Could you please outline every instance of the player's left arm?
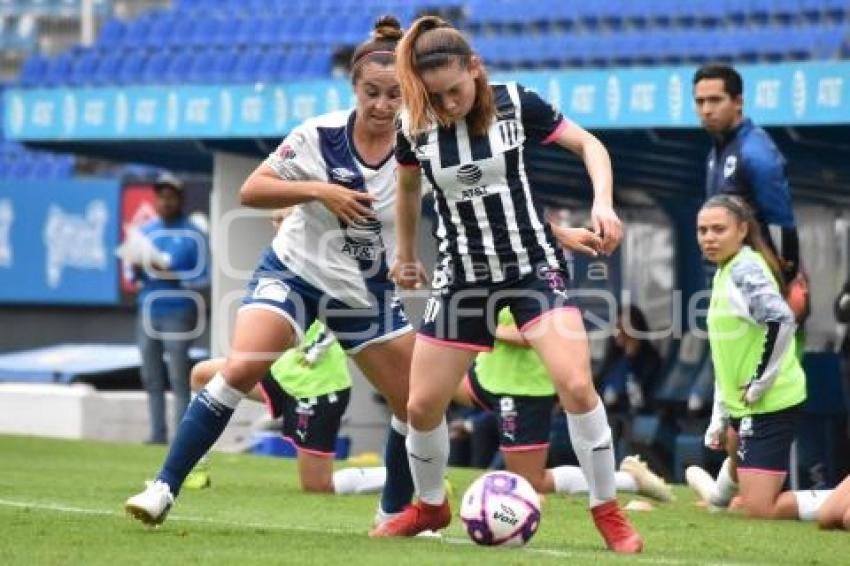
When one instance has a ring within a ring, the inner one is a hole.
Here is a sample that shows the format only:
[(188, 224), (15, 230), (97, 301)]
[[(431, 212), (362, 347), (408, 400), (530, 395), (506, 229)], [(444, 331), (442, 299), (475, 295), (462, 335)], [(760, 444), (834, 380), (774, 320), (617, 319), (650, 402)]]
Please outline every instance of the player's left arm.
[(796, 326), (793, 313), (761, 265), (752, 260), (745, 259), (733, 265), (731, 271), (732, 282), (740, 292), (746, 307), (748, 316), (757, 324), (763, 327), (766, 332), (760, 361), (754, 373), (742, 387), (742, 397), (746, 404), (752, 405), (759, 400), (777, 379), (784, 355), (792, 348)]
[(591, 216), (593, 230), (602, 238), (601, 252), (607, 255), (614, 251), (622, 239), (622, 225), (613, 208), (613, 175), (610, 157), (606, 148), (595, 136), (578, 125), (564, 117), (559, 111), (534, 93), (518, 85), (518, 90), (521, 102), (523, 127), (531, 137), (539, 137), (543, 144), (554, 143), (572, 152), (582, 159), (591, 179), (594, 195), (594, 199)]
[(608, 151), (598, 138), (577, 124), (568, 122), (566, 127), (562, 128), (553, 142), (577, 155), (584, 163), (592, 184), (594, 196), (591, 218), (593, 229), (602, 239), (602, 251), (606, 254), (612, 253), (622, 240), (622, 225), (613, 207), (613, 175), (611, 161)]
[(769, 141), (757, 139), (753, 142), (744, 145), (742, 152), (744, 173), (751, 187), (755, 206), (761, 219), (766, 225), (770, 238), (770, 243), (783, 262), (783, 277), (786, 283), (794, 279), (800, 269), (799, 242), (791, 198), (791, 193), (787, 175), (785, 159)]

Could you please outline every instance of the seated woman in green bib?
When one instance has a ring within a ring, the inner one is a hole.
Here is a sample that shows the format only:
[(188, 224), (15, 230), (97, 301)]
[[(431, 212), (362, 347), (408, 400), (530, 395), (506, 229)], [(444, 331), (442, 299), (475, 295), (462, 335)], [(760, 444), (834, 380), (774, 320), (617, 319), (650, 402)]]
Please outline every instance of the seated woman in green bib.
[[(526, 478), (539, 493), (553, 493), (579, 494), (588, 492), (588, 484), (579, 466), (562, 466), (546, 469), (552, 415), (557, 405), (557, 397), (550, 377), (540, 358), (529, 346), (518, 329), (508, 307), (499, 312), (493, 352), (479, 354), (461, 384), (455, 397), (455, 402), (497, 413), (501, 448), (507, 469)], [(672, 497), (670, 487), (635, 456), (625, 457), (615, 475), (617, 491), (635, 492), (662, 501), (669, 501)]]
[(728, 505), (737, 490), (741, 506), (749, 516), (762, 518), (814, 520), (828, 492), (782, 492), (788, 469), (790, 451), (801, 406), (806, 397), (806, 379), (794, 350), (795, 319), (784, 297), (778, 261), (763, 239), (752, 211), (741, 198), (728, 195), (716, 195), (703, 204), (697, 219), (697, 235), (700, 248), (707, 260), (717, 265), (712, 284), (707, 325), (715, 378), (715, 400), (712, 418), (706, 436), (706, 445), (716, 449), (725, 448), (728, 456), (716, 481), (700, 468), (692, 467), (685, 471), (688, 483), (708, 503), (720, 507)]
[[(350, 399), (351, 381), (347, 365), (347, 356), (330, 332), (318, 320), (308, 328), (301, 346), (286, 351), (272, 366), (260, 383), (252, 389), (246, 398), (259, 402), (265, 402), (273, 419), (282, 418), (282, 435), (296, 446), (301, 486), (304, 491), (337, 493), (341, 494), (379, 492), (385, 483), (386, 471), (384, 467), (343, 469), (334, 473), (333, 466), (336, 442), (342, 419)], [(226, 358), (217, 358), (198, 363), (192, 370), (191, 380), (193, 391), (201, 390), (223, 365)], [(187, 487), (192, 487), (193, 483), (208, 484), (209, 479), (203, 467), (197, 467), (187, 480)], [(202, 478), (196, 482), (191, 481), (199, 474)]]

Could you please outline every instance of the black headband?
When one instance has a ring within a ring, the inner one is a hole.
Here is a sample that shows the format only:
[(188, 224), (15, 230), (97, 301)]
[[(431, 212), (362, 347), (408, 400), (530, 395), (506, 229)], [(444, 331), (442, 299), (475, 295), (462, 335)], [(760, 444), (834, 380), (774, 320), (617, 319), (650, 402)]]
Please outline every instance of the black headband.
[(416, 54), (416, 67), (420, 66), (424, 64), (436, 62), (451, 56), (469, 56), (473, 53), (470, 48), (462, 46), (441, 48)]

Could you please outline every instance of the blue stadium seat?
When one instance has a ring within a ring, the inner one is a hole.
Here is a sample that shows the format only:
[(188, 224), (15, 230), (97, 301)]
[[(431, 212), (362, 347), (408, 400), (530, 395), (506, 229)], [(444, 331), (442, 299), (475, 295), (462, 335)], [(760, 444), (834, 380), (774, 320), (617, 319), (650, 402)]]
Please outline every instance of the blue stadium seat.
[(215, 76), (215, 66), (221, 55), (222, 50), (212, 47), (198, 52), (193, 59), (191, 64), (185, 75), (185, 80), (190, 83), (197, 84), (209, 84), (217, 82)]
[(97, 44), (104, 48), (111, 48), (122, 44), (124, 36), (127, 32), (127, 27), (125, 23), (117, 19), (107, 20), (103, 26), (99, 33), (97, 40)]
[(181, 18), (179, 15), (163, 11), (155, 15), (151, 20), (145, 40), (144, 45), (150, 48), (154, 48), (171, 43), (172, 34), (177, 23)]
[(119, 58), (118, 67), (115, 72), (114, 84), (129, 85), (143, 83), (143, 73), (148, 58), (139, 50), (135, 50), (126, 52), (123, 57)]
[(203, 21), (202, 19), (190, 18), (178, 18), (171, 30), (171, 33), (161, 45), (162, 46), (178, 49), (186, 45), (190, 44), (195, 33), (195, 29), (199, 21)]
[(309, 55), (305, 64), (304, 75), (316, 78), (329, 77), (331, 73), (332, 65), (331, 52), (324, 50), (320, 50)]
[(255, 71), (262, 55), (262, 49), (253, 45), (239, 53), (234, 64), (230, 77), (233, 82), (240, 83), (249, 83), (255, 81)]
[(152, 80), (148, 78), (148, 83), (163, 84), (178, 84), (184, 81), (186, 76), (193, 65), (195, 56), (194, 51), (186, 47), (171, 54), (161, 76)]
[(139, 48), (146, 45), (146, 39), (149, 32), (150, 24), (150, 19), (145, 17), (141, 17), (129, 23), (126, 31), (121, 38), (121, 45), (125, 48)]
[(211, 81), (215, 83), (225, 83), (231, 80), (231, 76), (234, 70), (238, 57), (238, 50), (232, 47), (228, 46), (223, 48), (219, 48), (216, 52), (216, 56), (211, 70), (209, 76)]
[(296, 48), (287, 52), (279, 71), (281, 79), (286, 80), (290, 80), (303, 78), (305, 69), (308, 52), (302, 48)]
[(118, 83), (117, 78), (118, 71), (123, 61), (126, 57), (122, 52), (113, 50), (104, 52), (100, 58), (97, 65), (92, 71), (92, 75), (91, 79), (93, 84), (99, 86), (114, 84)]
[(93, 85), (94, 81), (93, 76), (101, 57), (98, 51), (89, 49), (83, 52), (74, 58), (71, 67), (71, 71), (68, 77), (67, 82), (72, 85), (77, 86)]
[(43, 83), (45, 74), (48, 66), (48, 60), (39, 55), (35, 54), (27, 58), (23, 64), (19, 77), (20, 86), (29, 87), (37, 86)]
[(49, 87), (59, 86), (66, 83), (67, 78), (70, 73), (72, 62), (74, 55), (70, 50), (57, 55), (48, 61), (47, 68), (43, 76), (42, 86), (51, 86)]
[(254, 73), (254, 79), (258, 81), (268, 83), (277, 81), (281, 75), (280, 70), (282, 66), (285, 54), (279, 47), (278, 49), (272, 49), (263, 53), (260, 57)]

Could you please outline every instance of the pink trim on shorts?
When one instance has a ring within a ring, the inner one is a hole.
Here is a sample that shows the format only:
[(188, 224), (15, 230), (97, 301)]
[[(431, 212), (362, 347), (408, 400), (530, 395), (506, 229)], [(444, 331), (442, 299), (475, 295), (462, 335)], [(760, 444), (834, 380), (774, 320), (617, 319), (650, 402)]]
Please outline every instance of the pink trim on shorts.
[(258, 385), (262, 396), (264, 400), (264, 403), (270, 415), (273, 419), (275, 418), (273, 406), (270, 397), (266, 391), (261, 381)]
[(751, 468), (753, 467), (746, 468), (742, 468), (737, 468), (738, 472), (755, 473), (771, 475), (785, 475), (788, 473), (785, 471), (773, 470), (758, 468)]
[(294, 439), (292, 437), (281, 434), (282, 438), (291, 444), (295, 447), (296, 451), (302, 451), (309, 454), (318, 456), (323, 457), (335, 457), (335, 452), (326, 452), (313, 449), (310, 449), (298, 446)]
[(567, 127), (569, 127), (570, 123), (567, 119), (563, 118), (559, 123), (554, 129), (541, 143), (545, 145), (552, 143), (560, 136)]
[(471, 351), (482, 352), (492, 352), (492, 347), (475, 344), (453, 341), (444, 340), (440, 339), (420, 333), (417, 333), (417, 339), (420, 338), (427, 342), (442, 346)]
[(409, 164), (397, 162), (398, 167), (403, 168), (410, 169), (414, 169), (414, 168), (418, 169), (422, 166), (418, 163), (414, 164)]
[(562, 311), (572, 310), (579, 311), (578, 307), (574, 306), (564, 306), (544, 312), (539, 315), (522, 326), (519, 330), (521, 333), (526, 331), (532, 326), (536, 324), (546, 317), (552, 314)]
[(474, 388), (472, 386), (471, 379), (468, 372), (466, 373), (463, 380), (464, 388), (478, 408), (485, 410), (489, 410), (487, 407), (474, 392)]
[(548, 449), (550, 443), (546, 442), (544, 443), (536, 444), (520, 445), (504, 446), (500, 446), (500, 450), (506, 452), (527, 452), (543, 450)]
[(301, 452), (315, 456), (326, 458), (335, 458), (335, 452), (326, 452), (313, 449), (309, 449), (301, 447), (296, 447), (296, 451)]

